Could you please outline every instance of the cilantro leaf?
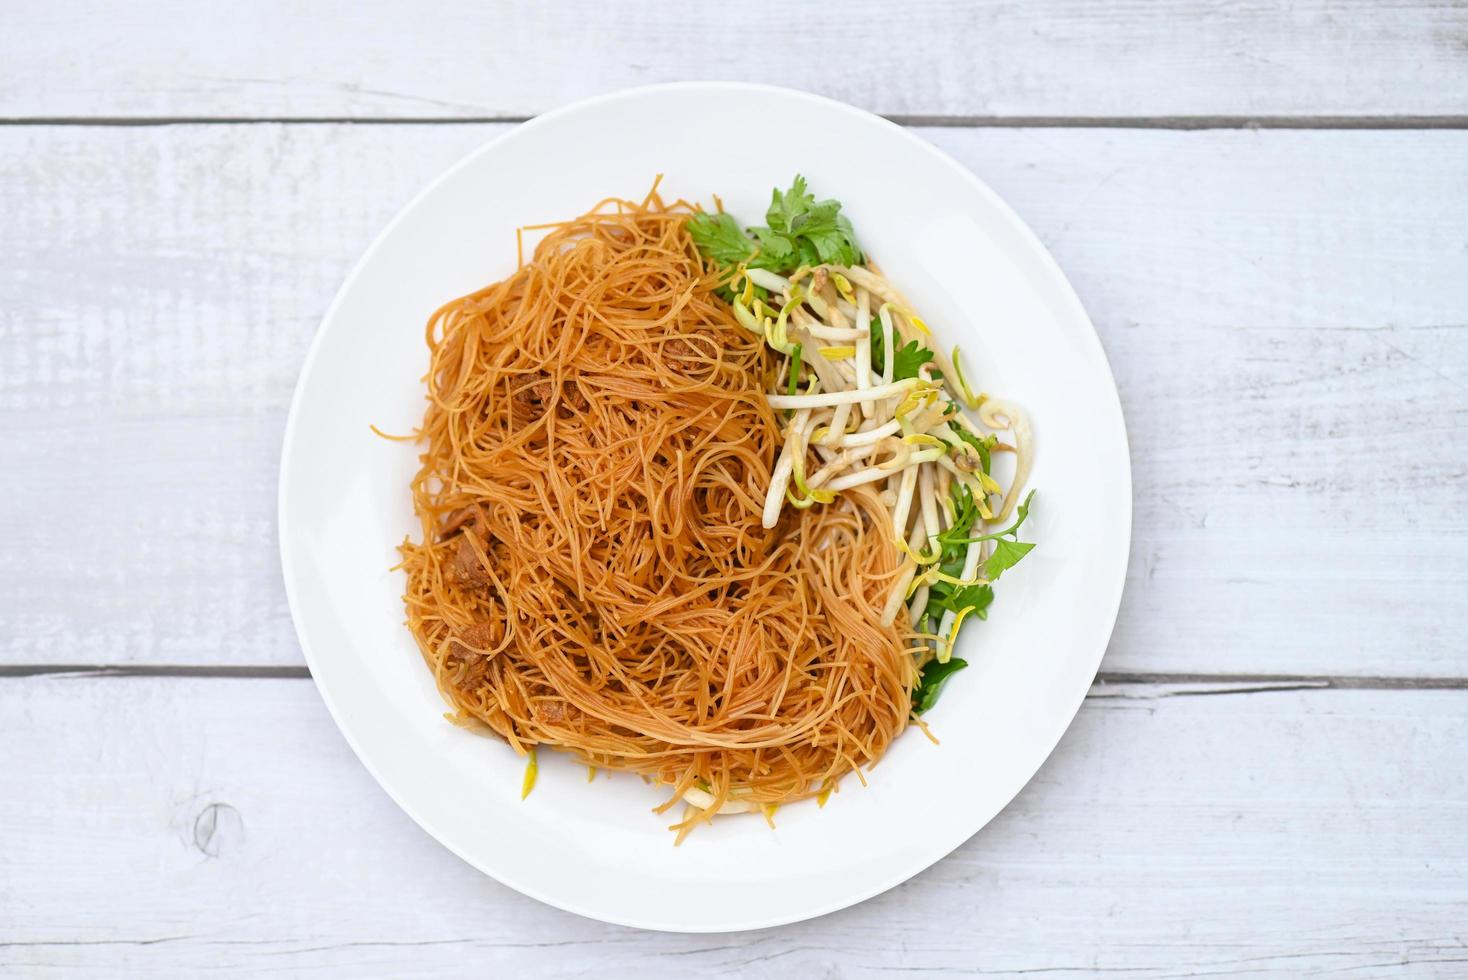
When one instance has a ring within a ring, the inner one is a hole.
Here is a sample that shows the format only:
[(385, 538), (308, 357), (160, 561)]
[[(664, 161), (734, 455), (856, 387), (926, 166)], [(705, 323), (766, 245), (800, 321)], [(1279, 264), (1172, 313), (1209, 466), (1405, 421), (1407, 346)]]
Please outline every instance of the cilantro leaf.
[(1025, 498), (1017, 509), (1017, 518), (1010, 526), (1000, 531), (964, 539), (954, 539), (954, 543), (970, 543), (991, 540), (995, 542), (995, 550), (985, 561), (983, 567), (985, 578), (992, 582), (998, 579), (1004, 571), (1014, 566), (1036, 546), (1032, 543), (1019, 542), (1018, 531), (1027, 519), (1034, 494), (1033, 489)]
[[(1028, 516), (1034, 493), (1030, 492), (1018, 508), (1016, 521), (1002, 531), (970, 537), (964, 536), (979, 516), (977, 505), (970, 490), (956, 481), (950, 490), (956, 518), (951, 527), (937, 537), (941, 550), (939, 566), (945, 574), (958, 578), (968, 545), (983, 541), (996, 541), (995, 549), (980, 567), (984, 578), (991, 584), (1026, 556), (1036, 545), (1018, 540), (1018, 532)], [(970, 606), (974, 607), (971, 614), (983, 619), (994, 597), (993, 589), (989, 584), (959, 587), (941, 581), (931, 584), (924, 616), (940, 620), (945, 612), (957, 613)]]
[(986, 618), (988, 608), (994, 600), (994, 591), (989, 585), (984, 584), (961, 587), (955, 587), (950, 584), (939, 582), (931, 586), (927, 605), (924, 611), (924, 616), (940, 621), (944, 612), (952, 612), (956, 614), (966, 608), (972, 608), (971, 614), (981, 619)]
[(984, 574), (989, 581), (996, 581), (1004, 571), (1014, 566), (1036, 546), (1032, 543), (1027, 543), (1006, 539), (999, 539), (996, 543), (994, 552), (984, 562)]
[(840, 213), (840, 202), (833, 200), (816, 201), (808, 191), (804, 178), (797, 175), (788, 190), (775, 189), (766, 216), (767, 226), (749, 228), (747, 234), (727, 215), (696, 214), (689, 218), (688, 226), (696, 244), (706, 258), (722, 270), (747, 261), (750, 267), (787, 274), (802, 266), (824, 264), (857, 265), (864, 260), (849, 220)]
[(997, 441), (997, 437), (991, 435), (982, 439), (975, 435), (959, 422), (950, 420), (948, 424), (951, 430), (957, 434), (961, 440), (975, 448), (980, 458), (983, 472), (988, 475), (991, 471), (991, 457), (990, 450)]
[(795, 175), (790, 190), (783, 192), (777, 188), (773, 190), (771, 203), (765, 215), (770, 229), (788, 232), (793, 231), (795, 223), (807, 213), (815, 202), (813, 196), (807, 193), (806, 181), (801, 175)]
[(786, 235), (768, 228), (756, 228), (749, 229), (759, 241), (759, 252), (750, 264), (755, 267), (769, 269), (774, 271), (788, 267), (794, 269), (799, 263), (795, 261), (797, 250), (795, 243)]
[(897, 380), (916, 378), (922, 365), (932, 360), (934, 356), (932, 351), (922, 346), (915, 340), (909, 342), (906, 346), (898, 350), (895, 357), (893, 369), (893, 379)]
[(755, 252), (756, 246), (740, 229), (731, 215), (719, 213), (700, 212), (688, 217), (687, 228), (696, 245), (705, 256), (721, 268), (735, 265), (746, 260)]
[(931, 661), (922, 669), (918, 683), (913, 692), (913, 711), (917, 714), (921, 714), (932, 708), (937, 701), (945, 683), (953, 674), (967, 667), (967, 662), (959, 658), (953, 658), (945, 662)]
[[(893, 381), (917, 377), (922, 365), (933, 360), (934, 356), (932, 351), (924, 347), (918, 341), (914, 340), (897, 350), (893, 367)], [(874, 370), (879, 372), (885, 363), (885, 343), (880, 325), (874, 321), (870, 333), (871, 359)]]
[(962, 562), (969, 539), (965, 537), (980, 516), (978, 505), (968, 487), (961, 482), (953, 481), (950, 491), (955, 518), (948, 530), (941, 532), (938, 540), (944, 551), (940, 563), (952, 561)]
[(1017, 508), (1017, 518), (1011, 526), (1004, 531), (999, 533), (1006, 534), (1010, 534), (1016, 532), (1020, 526), (1024, 523), (1028, 516), (1031, 503), (1035, 494), (1035, 490), (1031, 490)]
[(971, 614), (981, 619), (987, 619), (987, 611), (994, 599), (995, 594), (993, 588), (987, 584), (964, 587), (956, 592), (951, 600), (955, 613), (967, 608), (972, 610)]
[(1017, 510), (1017, 517), (1014, 523), (1001, 531), (960, 539), (954, 539), (958, 543), (970, 543), (982, 541), (998, 540), (1005, 537), (1016, 535), (1019, 528), (1027, 518), (1035, 491), (1031, 490), (1019, 506)]

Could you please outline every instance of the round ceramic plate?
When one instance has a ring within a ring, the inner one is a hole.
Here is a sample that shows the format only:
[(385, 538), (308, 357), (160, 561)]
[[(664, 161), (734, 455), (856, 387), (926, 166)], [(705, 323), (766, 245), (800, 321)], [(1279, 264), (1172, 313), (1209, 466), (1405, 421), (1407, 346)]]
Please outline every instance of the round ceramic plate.
[[(597, 919), (661, 930), (720, 931), (765, 927), (828, 913), (889, 889), (941, 859), (986, 824), (1036, 772), (1070, 723), (1096, 673), (1114, 623), (1127, 564), (1131, 506), (1127, 442), (1115, 385), (1093, 327), (1056, 263), (1016, 215), (974, 175), (914, 134), (853, 107), (790, 90), (734, 84), (680, 84), (632, 90), (586, 101), (534, 119), (470, 155), (424, 190), (378, 237), (343, 285), (315, 337), (292, 403), (280, 469), (279, 526), (285, 584), (302, 648), (323, 698), (356, 753), (394, 800), (434, 837), (474, 866), (528, 896)], [(661, 172), (664, 195), (711, 202), (714, 193), (745, 223), (760, 223), (772, 189), (803, 173), (817, 196), (839, 198), (863, 242), (947, 345), (961, 344), (975, 389), (1000, 392), (1029, 408), (1038, 445), (1030, 485), (1039, 489), (1025, 538), (1039, 543), (1033, 555), (1005, 576), (988, 620), (965, 628), (958, 654), (969, 662), (926, 717), (942, 745), (910, 729), (861, 783), (849, 777), (823, 809), (810, 802), (781, 808), (773, 831), (757, 816), (722, 817), (675, 848), (658, 790), (629, 775), (587, 779), (587, 769), (547, 751), (534, 793), (521, 801), (523, 761), (501, 742), (455, 728), (405, 626), (395, 547), (416, 530), (408, 488), (419, 450), (371, 433), (412, 431), (424, 412), (424, 322), (439, 304), (511, 273), (516, 263), (515, 228), (577, 215), (610, 194), (639, 198)], [(778, 139), (743, 136), (748, 120), (760, 120)]]

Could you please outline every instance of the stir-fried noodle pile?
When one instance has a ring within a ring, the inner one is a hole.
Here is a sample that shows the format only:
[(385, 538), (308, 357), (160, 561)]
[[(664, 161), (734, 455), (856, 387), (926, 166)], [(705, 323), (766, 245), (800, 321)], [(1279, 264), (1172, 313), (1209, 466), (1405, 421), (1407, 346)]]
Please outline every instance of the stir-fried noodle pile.
[(665, 205), (655, 192), (642, 202), (609, 201), (587, 215), (553, 228), (512, 276), (438, 309), (426, 328), (432, 354), (421, 470), (412, 487), (423, 541), (403, 545), (409, 624), (459, 722), (486, 726), (523, 752), (540, 744), (568, 751), (590, 766), (642, 774), (670, 789), (666, 807), (687, 800), (680, 832), (720, 811), (763, 809), (827, 791), (844, 775), (873, 764), (908, 723), (915, 672), (903, 621), (883, 626), (883, 609), (899, 573), (900, 556), (887, 528), (891, 513), (873, 485), (853, 488), (832, 505), (785, 509), (772, 529), (760, 519), (782, 437), (765, 396), (772, 370), (762, 339), (737, 324), (685, 228), (686, 205)]

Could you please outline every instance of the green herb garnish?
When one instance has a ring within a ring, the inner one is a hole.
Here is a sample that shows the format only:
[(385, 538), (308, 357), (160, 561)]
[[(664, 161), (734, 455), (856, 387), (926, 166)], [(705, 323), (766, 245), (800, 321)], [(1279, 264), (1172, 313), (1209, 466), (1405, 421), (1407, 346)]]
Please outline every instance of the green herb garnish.
[(1036, 546), (1032, 543), (1027, 543), (1004, 539), (998, 539), (994, 552), (985, 560), (983, 567), (985, 577), (991, 581), (997, 580), (1004, 571), (1014, 566)]
[(766, 214), (767, 226), (749, 229), (760, 242), (760, 254), (751, 262), (754, 266), (779, 272), (825, 263), (849, 266), (859, 264), (863, 258), (850, 223), (840, 212), (840, 202), (833, 199), (817, 201), (807, 192), (805, 179), (797, 174), (788, 191), (775, 190)]
[(730, 215), (701, 212), (689, 217), (688, 228), (695, 243), (705, 257), (722, 270), (747, 262), (750, 267), (787, 274), (801, 267), (826, 263), (847, 266), (857, 265), (864, 261), (849, 220), (840, 213), (841, 203), (833, 199), (817, 201), (808, 193), (804, 178), (797, 175), (787, 191), (774, 190), (766, 215), (767, 225), (742, 230)]
[[(951, 492), (956, 517), (952, 527), (938, 536), (940, 549), (939, 568), (947, 575), (958, 577), (961, 572), (967, 545), (982, 541), (996, 541), (995, 550), (981, 566), (982, 575), (991, 583), (1026, 556), (1036, 545), (1018, 541), (1018, 532), (1028, 516), (1034, 492), (1030, 492), (1018, 508), (1016, 520), (1008, 527), (998, 532), (970, 537), (964, 536), (979, 517), (977, 504), (967, 486), (955, 482)], [(971, 607), (970, 614), (984, 620), (995, 595), (990, 583), (959, 587), (939, 581), (930, 586), (924, 617), (940, 621), (945, 612), (959, 613)]]
[[(934, 353), (914, 339), (898, 349), (893, 366), (893, 381), (918, 377), (919, 369), (934, 358)], [(871, 362), (875, 371), (880, 372), (885, 362), (885, 342), (880, 324), (874, 317), (870, 330)], [(935, 372), (934, 377), (942, 377)]]
[[(998, 440), (993, 434), (982, 439), (971, 432), (961, 422), (950, 420), (948, 424), (951, 430), (957, 434), (962, 441), (976, 449), (981, 461), (982, 471), (986, 474), (991, 473), (991, 448)], [(965, 527), (969, 525), (955, 522), (955, 527)]]
[(959, 658), (952, 658), (945, 662), (931, 661), (922, 669), (918, 683), (913, 692), (913, 712), (920, 715), (935, 705), (942, 689), (949, 677), (968, 666), (967, 662)]
[[(945, 546), (950, 544), (956, 546), (985, 541), (996, 541), (995, 550), (985, 562), (983, 568), (985, 578), (992, 582), (998, 579), (1004, 571), (1014, 566), (1036, 546), (1032, 543), (1019, 542), (1018, 531), (1027, 518), (1035, 491), (1031, 490), (1017, 510), (1017, 518), (1009, 527), (994, 533), (962, 538), (947, 537), (951, 531), (939, 536)], [(955, 521), (955, 528), (964, 526)]]
[(787, 394), (792, 396), (796, 394), (799, 376), (802, 369), (803, 349), (802, 345), (797, 343), (793, 348), (787, 383)]
[(700, 212), (690, 216), (687, 222), (687, 228), (696, 245), (705, 256), (721, 268), (734, 266), (746, 260), (754, 253), (756, 245), (741, 231), (731, 214)]
[(981, 619), (987, 619), (987, 610), (994, 600), (994, 592), (991, 586), (982, 584), (963, 587), (956, 587), (948, 583), (938, 582), (931, 585), (924, 616), (940, 621), (944, 612), (952, 612), (956, 614), (966, 608), (972, 609), (971, 614)]

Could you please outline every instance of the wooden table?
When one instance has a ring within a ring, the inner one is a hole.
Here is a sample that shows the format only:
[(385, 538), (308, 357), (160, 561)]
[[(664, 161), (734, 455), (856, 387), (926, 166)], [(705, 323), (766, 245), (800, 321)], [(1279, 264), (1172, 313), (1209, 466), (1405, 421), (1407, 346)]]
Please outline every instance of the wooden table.
[[(1072, 0), (1018, 4), (856, 0), (843, 6), (455, 2), (432, 13), (406, 2), (92, 5), (21, 0), (0, 30), (0, 701), (0, 970), (23, 976), (292, 975), (683, 976), (1090, 975), (1468, 975), (1468, 130), (1468, 6), (1442, 3), (1142, 4)], [(461, 155), (535, 113), (597, 91), (679, 78), (748, 78), (809, 88), (891, 116), (958, 157), (1011, 202), (1058, 257), (1096, 322), (1121, 388), (1135, 460), (1135, 531), (1127, 594), (1101, 678), (1053, 759), (1005, 813), (950, 858), (882, 897), (813, 922), (730, 938), (650, 934), (583, 920), (519, 896), (463, 864), (420, 831), (378, 788), (333, 727), (303, 665), (280, 584), (274, 529), (278, 451), (287, 404), (310, 335), (350, 264), (412, 192)]]

